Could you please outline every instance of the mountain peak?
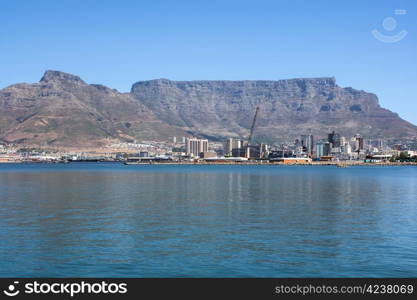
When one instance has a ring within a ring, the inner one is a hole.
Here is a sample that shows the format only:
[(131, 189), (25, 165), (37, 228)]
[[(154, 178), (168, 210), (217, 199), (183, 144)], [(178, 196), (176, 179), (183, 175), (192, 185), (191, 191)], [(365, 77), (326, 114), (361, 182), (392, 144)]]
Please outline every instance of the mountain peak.
[(72, 82), (76, 83), (85, 84), (85, 82), (78, 76), (63, 72), (54, 70), (47, 70), (44, 74), (40, 81), (41, 82)]

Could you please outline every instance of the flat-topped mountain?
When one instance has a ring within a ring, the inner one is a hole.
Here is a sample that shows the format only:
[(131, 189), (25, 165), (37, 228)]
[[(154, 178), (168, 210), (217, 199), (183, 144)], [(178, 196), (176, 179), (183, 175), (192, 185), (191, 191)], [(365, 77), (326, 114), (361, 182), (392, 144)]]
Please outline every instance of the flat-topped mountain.
[(162, 79), (134, 83), (131, 92), (133, 96), (155, 113), (157, 117), (172, 125), (181, 127), (200, 135), (215, 137), (238, 136), (247, 136), (256, 107), (261, 106), (256, 128), (256, 136), (258, 140), (271, 140), (298, 136), (309, 132), (322, 137), (330, 130), (335, 130), (347, 136), (359, 133), (367, 137), (380, 137), (393, 138), (415, 136), (417, 132), (417, 127), (402, 119), (396, 114), (379, 106), (376, 95), (351, 88), (343, 88), (338, 86), (334, 78), (304, 78), (274, 81), (173, 81)]
[(130, 93), (122, 93), (102, 85), (88, 84), (77, 76), (58, 71), (47, 71), (39, 82), (31, 84), (25, 83), (16, 84), (0, 90), (0, 141), (39, 145), (70, 146), (98, 146), (117, 141), (144, 140), (165, 140), (173, 136), (197, 135), (217, 139), (228, 137), (247, 137), (256, 106), (261, 106), (255, 133), (255, 140), (269, 142), (283, 138), (287, 139), (308, 133), (323, 136), (330, 130), (335, 130), (347, 136), (359, 133), (367, 137), (403, 138), (417, 136), (417, 127), (402, 119), (394, 113), (379, 106), (377, 97), (373, 94), (351, 88), (342, 88), (337, 85), (334, 78), (312, 78), (270, 81), (172, 81), (164, 79), (137, 82), (133, 85)]

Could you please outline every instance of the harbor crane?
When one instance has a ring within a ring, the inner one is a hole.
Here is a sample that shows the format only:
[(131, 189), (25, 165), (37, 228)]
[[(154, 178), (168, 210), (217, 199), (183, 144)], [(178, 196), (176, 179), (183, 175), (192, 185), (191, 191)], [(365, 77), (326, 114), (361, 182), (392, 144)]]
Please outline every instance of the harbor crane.
[(256, 108), (255, 113), (252, 124), (250, 129), (250, 133), (249, 135), (247, 144), (248, 146), (251, 145), (253, 136), (253, 134), (256, 123), (257, 116), (260, 108), (259, 109), (259, 104)]

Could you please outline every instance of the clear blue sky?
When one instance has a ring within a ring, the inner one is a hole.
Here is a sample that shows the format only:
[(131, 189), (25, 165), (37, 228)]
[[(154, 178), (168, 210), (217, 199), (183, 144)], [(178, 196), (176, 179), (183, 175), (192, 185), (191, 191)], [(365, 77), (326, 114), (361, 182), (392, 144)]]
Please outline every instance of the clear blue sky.
[[(351, 1), (291, 0), (259, 1), (143, 1), (103, 0), (99, 1), (57, 0), (0, 0), (0, 88), (19, 82), (37, 82), (46, 69), (54, 69), (76, 74), (90, 83), (101, 83), (127, 92), (135, 81), (162, 78), (177, 80), (220, 79), (238, 80), (245, 79), (281, 79), (301, 77), (335, 76), (339, 85), (348, 86), (376, 93), (383, 106), (399, 113), (402, 117), (417, 125), (417, 1)], [(374, 38), (370, 32), (377, 28), (382, 34), (393, 36), (405, 29), (408, 33), (404, 39), (395, 43), (384, 43)], [(382, 21), (388, 17), (393, 17), (397, 22), (397, 27), (393, 30), (392, 21), (384, 27)], [(407, 9), (406, 15), (395, 15), (394, 9)]]

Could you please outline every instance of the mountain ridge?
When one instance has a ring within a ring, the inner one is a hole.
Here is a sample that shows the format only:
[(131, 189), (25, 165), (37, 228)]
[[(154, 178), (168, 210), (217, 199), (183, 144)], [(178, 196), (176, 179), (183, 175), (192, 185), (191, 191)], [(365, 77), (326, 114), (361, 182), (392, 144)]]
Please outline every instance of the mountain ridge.
[[(392, 137), (415, 135), (416, 127), (410, 123), (399, 118), (398, 115), (380, 107), (377, 96), (362, 90), (356, 90), (350, 87), (343, 88), (338, 86), (334, 77), (321, 77), (319, 78), (302, 78), (279, 80), (214, 81), (210, 80), (186, 81), (154, 80), (137, 82), (133, 84), (131, 94), (151, 109), (158, 117), (162, 118), (170, 124), (178, 126), (187, 126), (194, 130), (194, 134), (212, 135), (231, 136), (247, 136), (255, 108), (259, 105), (261, 109), (257, 127), (257, 136), (271, 140), (281, 137), (293, 137), (310, 132), (323, 137), (327, 131), (333, 129), (348, 136), (359, 132), (369, 136)], [(387, 129), (386, 122), (393, 127)], [(206, 105), (202, 109), (202, 100)], [(217, 128), (212, 124), (221, 124)], [(233, 128), (237, 130), (224, 130)]]
[(173, 136), (198, 136), (221, 140), (227, 137), (247, 137), (256, 106), (261, 107), (255, 134), (257, 140), (270, 142), (280, 139), (290, 139), (302, 134), (311, 133), (318, 136), (323, 136), (330, 130), (335, 130), (347, 136), (358, 133), (371, 137), (404, 138), (417, 135), (417, 127), (401, 118), (395, 113), (381, 107), (376, 95), (348, 87), (337, 86), (335, 77), (299, 78), (276, 80), (209, 80), (175, 81), (163, 78), (135, 82), (127, 94), (100, 84), (89, 84), (76, 75), (48, 69), (37, 83), (22, 83), (14, 84), (0, 90), (0, 140), (11, 143), (62, 146), (102, 146), (111, 142), (139, 140), (165, 140)]

